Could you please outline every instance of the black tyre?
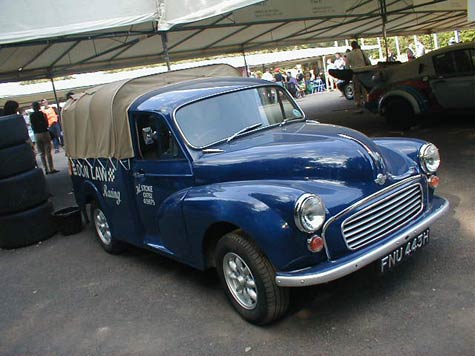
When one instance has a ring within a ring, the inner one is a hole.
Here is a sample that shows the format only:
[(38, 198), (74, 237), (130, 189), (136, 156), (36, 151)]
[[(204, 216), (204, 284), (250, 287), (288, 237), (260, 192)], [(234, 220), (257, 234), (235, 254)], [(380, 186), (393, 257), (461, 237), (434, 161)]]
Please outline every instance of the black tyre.
[(0, 179), (13, 176), (17, 174), (31, 170), (36, 167), (36, 163), (33, 151), (31, 145), (28, 143), (24, 143), (22, 144), (5, 148), (0, 148)]
[(389, 98), (387, 103), (384, 104), (383, 109), (383, 114), (388, 124), (391, 128), (396, 129), (404, 130), (408, 129), (416, 123), (415, 114), (413, 109), (410, 103), (406, 100), (402, 98)]
[(0, 215), (9, 214), (28, 209), (39, 205), (45, 202), (49, 198), (49, 194), (44, 176), (42, 170), (38, 168), (34, 169), (9, 178), (0, 179)]
[(127, 245), (121, 241), (119, 241), (113, 237), (112, 231), (107, 218), (102, 208), (96, 201), (92, 201), (90, 209), (90, 218), (93, 224), (99, 242), (106, 252), (113, 254), (118, 254), (124, 251)]
[(0, 117), (0, 148), (14, 146), (18, 145), (27, 141), (29, 137), (25, 122), (21, 115), (9, 115), (7, 116)]
[(347, 83), (349, 84), (345, 85), (343, 92), (344, 95), (347, 100), (353, 100), (354, 98), (354, 88), (353, 83)]
[(275, 271), (272, 265), (252, 241), (241, 231), (234, 231), (223, 236), (218, 242), (215, 255), (217, 271), (228, 298), (235, 309), (242, 317), (252, 323), (260, 325), (266, 324), (278, 319), (284, 315), (287, 310), (289, 302), (289, 290), (277, 286), (275, 280)]
[(51, 214), (53, 210), (53, 206), (51, 202), (46, 202), (46, 203), (31, 209), (14, 214), (0, 216), (0, 248), (9, 249), (27, 246), (49, 238), (56, 233), (56, 228)]

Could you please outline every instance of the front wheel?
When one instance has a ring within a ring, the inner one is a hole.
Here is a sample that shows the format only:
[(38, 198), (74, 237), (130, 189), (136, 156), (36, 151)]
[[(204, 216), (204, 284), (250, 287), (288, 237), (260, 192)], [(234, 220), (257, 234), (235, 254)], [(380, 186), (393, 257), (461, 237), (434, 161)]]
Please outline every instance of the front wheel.
[(126, 248), (124, 243), (113, 238), (110, 226), (107, 218), (103, 210), (97, 202), (93, 201), (91, 204), (90, 213), (90, 217), (95, 229), (96, 234), (101, 245), (106, 252), (113, 254), (119, 254)]
[(216, 250), (216, 264), (219, 276), (228, 298), (235, 309), (242, 317), (252, 323), (261, 325), (269, 323), (282, 317), (287, 310), (289, 302), (289, 290), (277, 286), (275, 280), (275, 270), (268, 260), (249, 238), (241, 231), (234, 231), (223, 236), (218, 243)]

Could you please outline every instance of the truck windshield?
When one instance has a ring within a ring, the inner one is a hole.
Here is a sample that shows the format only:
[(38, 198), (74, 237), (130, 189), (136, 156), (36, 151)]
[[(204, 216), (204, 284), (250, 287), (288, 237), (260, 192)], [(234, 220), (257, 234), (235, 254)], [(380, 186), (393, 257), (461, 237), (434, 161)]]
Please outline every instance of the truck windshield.
[(275, 125), (295, 119), (300, 119), (304, 117), (300, 109), (291, 102), (287, 94), (281, 89), (273, 86), (248, 89), (220, 95), (195, 102), (184, 107), (176, 112), (176, 121), (181, 131), (190, 145), (196, 148), (202, 148), (229, 138), (233, 139), (237, 136), (253, 130)]

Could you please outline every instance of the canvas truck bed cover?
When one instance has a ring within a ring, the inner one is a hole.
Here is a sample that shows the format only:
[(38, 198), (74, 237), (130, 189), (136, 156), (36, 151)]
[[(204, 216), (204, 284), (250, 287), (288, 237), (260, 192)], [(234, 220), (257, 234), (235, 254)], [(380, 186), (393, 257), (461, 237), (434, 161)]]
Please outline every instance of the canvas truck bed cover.
[(62, 122), (64, 135), (66, 155), (71, 158), (109, 158), (126, 159), (134, 156), (130, 129), (128, 119), (128, 109), (139, 97), (153, 90), (172, 84), (193, 79), (209, 77), (233, 77), (240, 76), (240, 72), (234, 67), (224, 64), (217, 64), (203, 67), (199, 67), (162, 73), (131, 79), (124, 80), (96, 87), (74, 96), (74, 100), (67, 100), (62, 112)]

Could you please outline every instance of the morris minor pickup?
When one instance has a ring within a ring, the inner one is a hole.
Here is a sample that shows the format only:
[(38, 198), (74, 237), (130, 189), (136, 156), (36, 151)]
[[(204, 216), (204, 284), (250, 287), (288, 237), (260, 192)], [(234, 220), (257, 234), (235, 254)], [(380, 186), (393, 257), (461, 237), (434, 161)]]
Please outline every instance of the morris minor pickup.
[(448, 209), (448, 202), (434, 193), (439, 181), (437, 171), (440, 161), (438, 150), (433, 144), (418, 139), (400, 138), (369, 138), (361, 133), (344, 127), (325, 125), (309, 119), (285, 89), (268, 81), (240, 77), (231, 66), (217, 66), (171, 72), (109, 84), (90, 90), (71, 99), (64, 108), (63, 123), (75, 199), (84, 212), (88, 210), (100, 244), (109, 253), (119, 253), (129, 244), (152, 250), (200, 270), (216, 269), (230, 303), (243, 318), (255, 324), (265, 324), (284, 316), (289, 303), (289, 287), (302, 287), (330, 282), (375, 262), (384, 273), (416, 253), (430, 241), (429, 227)]

